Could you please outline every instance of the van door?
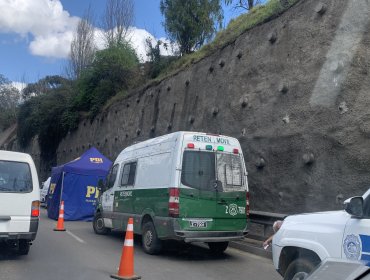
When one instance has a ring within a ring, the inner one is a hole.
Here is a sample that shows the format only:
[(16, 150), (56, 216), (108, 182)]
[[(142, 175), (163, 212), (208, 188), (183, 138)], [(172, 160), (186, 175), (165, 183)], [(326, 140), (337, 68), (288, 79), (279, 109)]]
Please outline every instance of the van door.
[(107, 225), (111, 226), (113, 222), (114, 200), (114, 193), (115, 189), (114, 187), (116, 179), (119, 166), (120, 165), (116, 164), (111, 169), (107, 177), (106, 185), (106, 189), (107, 189), (102, 195), (102, 205), (104, 216), (104, 221), (105, 225)]
[(180, 203), (180, 216), (185, 223), (182, 224), (188, 230), (197, 227), (209, 230), (243, 230), (246, 225), (246, 218), (245, 214), (246, 202), (246, 191), (242, 160), (241, 156), (228, 153), (220, 153), (212, 151), (205, 151), (185, 150), (183, 156), (181, 178)]
[(242, 155), (237, 154), (217, 152), (216, 155), (216, 176), (220, 186), (216, 194), (217, 199), (215, 218), (223, 218), (246, 219), (246, 178), (244, 170)]
[(32, 202), (35, 196), (33, 193), (35, 187), (38, 191), (38, 186), (33, 186), (32, 181), (31, 170), (29, 164), (24, 162), (17, 162), (0, 160), (0, 232), (25, 232), (29, 231)]

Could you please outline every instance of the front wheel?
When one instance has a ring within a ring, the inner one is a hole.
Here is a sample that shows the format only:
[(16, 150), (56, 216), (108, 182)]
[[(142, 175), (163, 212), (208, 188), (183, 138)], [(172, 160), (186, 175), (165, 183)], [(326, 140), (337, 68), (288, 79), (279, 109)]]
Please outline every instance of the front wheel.
[(227, 248), (229, 244), (229, 242), (225, 241), (227, 242), (209, 242), (208, 245), (211, 252), (217, 255), (220, 255), (224, 253), (224, 252)]
[(152, 255), (159, 254), (162, 248), (162, 243), (160, 239), (158, 238), (154, 225), (151, 221), (149, 221), (144, 224), (142, 228), (142, 245), (145, 252)]
[(110, 229), (105, 227), (104, 222), (104, 220), (100, 212), (99, 212), (94, 215), (93, 224), (93, 228), (95, 233), (101, 235), (105, 235), (109, 233), (110, 231)]
[(28, 255), (30, 247), (30, 241), (26, 240), (19, 240), (18, 249), (18, 254), (21, 255)]
[(305, 259), (299, 258), (292, 262), (288, 267), (284, 276), (284, 280), (302, 280), (306, 279), (310, 272), (312, 272), (316, 266), (312, 261)]

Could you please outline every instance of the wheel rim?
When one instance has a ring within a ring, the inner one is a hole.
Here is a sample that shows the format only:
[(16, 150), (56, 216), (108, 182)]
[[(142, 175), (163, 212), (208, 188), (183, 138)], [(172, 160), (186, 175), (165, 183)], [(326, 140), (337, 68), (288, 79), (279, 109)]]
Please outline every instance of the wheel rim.
[(144, 242), (145, 246), (149, 248), (151, 246), (153, 238), (153, 233), (151, 231), (147, 231), (144, 236)]
[(102, 230), (104, 227), (104, 222), (102, 218), (100, 218), (96, 220), (96, 227), (98, 230)]
[(307, 278), (308, 274), (307, 272), (299, 272), (295, 274), (292, 278), (292, 280), (303, 280)]

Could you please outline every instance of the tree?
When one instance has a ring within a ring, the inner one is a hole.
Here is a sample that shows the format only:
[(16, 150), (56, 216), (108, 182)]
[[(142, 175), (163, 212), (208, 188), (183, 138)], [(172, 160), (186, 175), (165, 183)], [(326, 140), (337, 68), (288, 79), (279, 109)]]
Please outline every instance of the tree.
[(250, 10), (255, 6), (261, 3), (263, 1), (259, 0), (226, 0), (224, 1), (226, 5), (229, 5), (235, 2), (237, 3), (234, 6), (234, 8), (240, 8), (248, 11), (249, 10)]
[(21, 95), (18, 89), (14, 87), (10, 81), (2, 75), (0, 73), (0, 129), (4, 129), (16, 121), (17, 113), (18, 106), (21, 100)]
[(137, 70), (139, 62), (134, 49), (128, 43), (124, 43), (101, 50), (96, 53), (96, 58), (91, 67), (84, 71), (81, 77), (77, 82), (78, 88), (78, 93), (75, 99), (75, 109), (77, 110), (90, 111), (92, 117), (95, 115), (108, 99), (120, 91), (128, 89), (133, 84), (137, 78)]
[(134, 7), (133, 0), (108, 0), (106, 4), (105, 14), (102, 19), (102, 27), (104, 31), (103, 35), (106, 43), (108, 47), (121, 44), (128, 40), (127, 39), (129, 28), (133, 24), (134, 18)]
[(179, 45), (180, 53), (182, 55), (190, 53), (195, 50), (198, 49), (214, 35), (217, 30), (217, 24), (220, 29), (223, 18), (223, 11), (219, 0), (189, 0), (185, 1), (181, 0), (161, 0), (160, 5), (160, 9), (165, 18), (164, 27), (171, 40), (175, 42)]
[(79, 78), (83, 70), (87, 68), (93, 61), (96, 50), (96, 47), (94, 41), (94, 28), (92, 22), (91, 8), (89, 7), (84, 16), (79, 22), (73, 39), (71, 43), (71, 48), (69, 58), (69, 62), (67, 70), (69, 76), (74, 79)]
[(24, 100), (26, 100), (33, 96), (37, 96), (48, 93), (54, 89), (58, 88), (65, 85), (70, 84), (70, 80), (69, 80), (58, 75), (53, 75), (55, 76), (47, 76), (34, 83), (29, 83), (22, 91), (22, 96)]

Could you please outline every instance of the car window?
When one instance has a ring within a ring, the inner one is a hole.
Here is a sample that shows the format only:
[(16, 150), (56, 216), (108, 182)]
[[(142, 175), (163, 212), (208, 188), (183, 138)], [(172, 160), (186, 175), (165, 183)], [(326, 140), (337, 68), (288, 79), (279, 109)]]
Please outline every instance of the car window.
[(119, 165), (117, 164), (115, 165), (111, 168), (111, 170), (109, 174), (108, 173), (107, 185), (107, 189), (109, 189), (113, 187), (116, 179)]
[(27, 163), (7, 161), (0, 161), (0, 192), (21, 192), (19, 193), (31, 192), (33, 188), (32, 181), (31, 173), (29, 165)]
[(124, 165), (122, 169), (121, 184), (121, 186), (133, 186), (135, 181), (136, 173), (137, 162), (132, 162)]

